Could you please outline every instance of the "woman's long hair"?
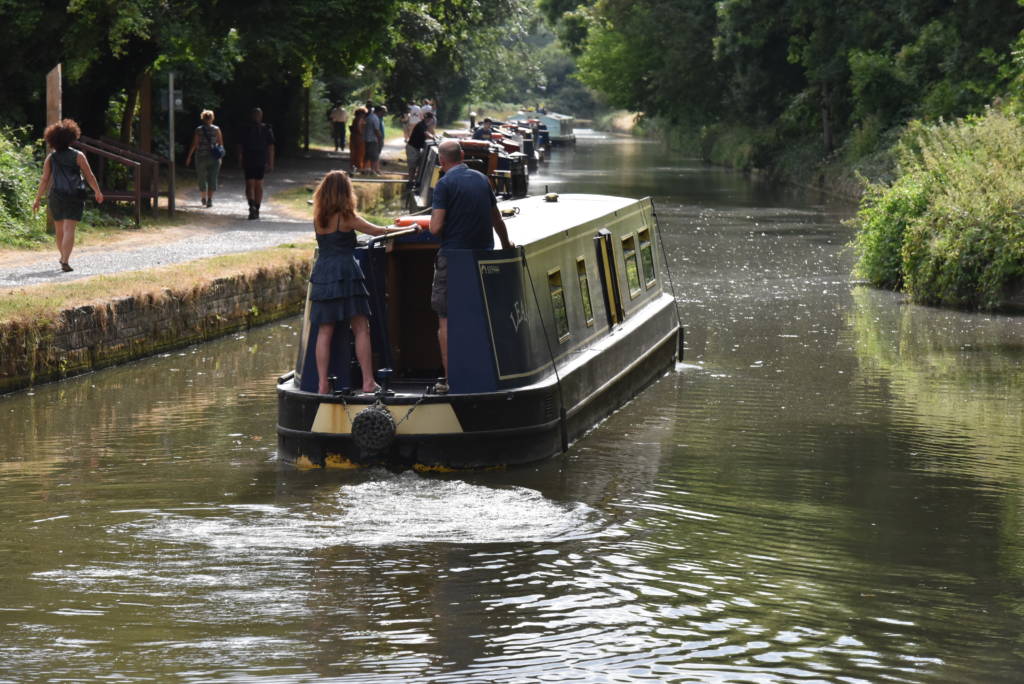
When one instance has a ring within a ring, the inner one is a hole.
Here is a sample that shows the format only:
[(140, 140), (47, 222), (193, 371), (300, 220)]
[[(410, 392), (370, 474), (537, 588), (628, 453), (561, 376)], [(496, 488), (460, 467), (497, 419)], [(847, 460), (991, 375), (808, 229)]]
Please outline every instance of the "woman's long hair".
[(340, 213), (344, 222), (351, 219), (355, 214), (357, 200), (354, 193), (350, 179), (344, 171), (334, 170), (327, 173), (317, 187), (313, 195), (314, 226), (322, 230), (327, 228), (330, 220), (334, 215)]

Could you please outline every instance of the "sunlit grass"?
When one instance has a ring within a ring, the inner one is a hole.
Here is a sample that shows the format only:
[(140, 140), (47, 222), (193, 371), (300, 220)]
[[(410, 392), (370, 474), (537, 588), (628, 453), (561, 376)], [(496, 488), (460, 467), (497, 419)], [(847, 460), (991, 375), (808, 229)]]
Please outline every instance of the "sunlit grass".
[(0, 322), (28, 323), (58, 319), (62, 311), (84, 305), (126, 297), (163, 296), (168, 289), (180, 296), (186, 296), (202, 285), (221, 278), (292, 266), (303, 268), (310, 262), (315, 244), (302, 242), (255, 251), (226, 255), (145, 270), (98, 276), (61, 283), (51, 283), (0, 291)]

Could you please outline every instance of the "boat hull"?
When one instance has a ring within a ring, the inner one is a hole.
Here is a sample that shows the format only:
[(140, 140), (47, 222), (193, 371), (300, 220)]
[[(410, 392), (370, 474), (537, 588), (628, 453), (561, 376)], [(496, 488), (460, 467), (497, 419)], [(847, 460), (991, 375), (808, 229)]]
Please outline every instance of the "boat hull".
[(293, 464), (324, 468), (333, 465), (381, 465), (398, 468), (474, 469), (523, 464), (547, 459), (564, 451), (569, 444), (666, 372), (678, 360), (679, 329), (668, 306), (620, 337), (615, 343), (563, 375), (525, 388), (484, 394), (446, 395), (399, 393), (382, 401), (399, 427), (392, 444), (384, 451), (369, 453), (360, 448), (350, 429), (354, 416), (374, 403), (376, 398), (364, 395), (341, 397), (299, 391), (289, 376), (278, 383), (278, 458)]

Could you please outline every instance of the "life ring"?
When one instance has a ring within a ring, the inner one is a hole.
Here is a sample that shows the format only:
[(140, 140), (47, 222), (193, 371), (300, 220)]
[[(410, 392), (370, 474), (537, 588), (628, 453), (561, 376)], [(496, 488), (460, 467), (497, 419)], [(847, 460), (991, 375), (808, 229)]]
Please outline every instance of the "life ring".
[(430, 220), (430, 215), (409, 215), (396, 218), (393, 225), (400, 227), (408, 227), (417, 226), (423, 229), (429, 228)]

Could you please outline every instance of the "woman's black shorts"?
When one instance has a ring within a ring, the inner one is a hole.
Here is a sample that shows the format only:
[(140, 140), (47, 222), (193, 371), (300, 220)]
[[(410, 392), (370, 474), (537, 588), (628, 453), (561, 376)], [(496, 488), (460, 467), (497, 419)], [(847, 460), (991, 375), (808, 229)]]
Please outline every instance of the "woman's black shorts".
[(56, 192), (51, 192), (49, 195), (48, 205), (52, 216), (55, 221), (71, 220), (78, 221), (82, 220), (85, 200), (79, 198)]

